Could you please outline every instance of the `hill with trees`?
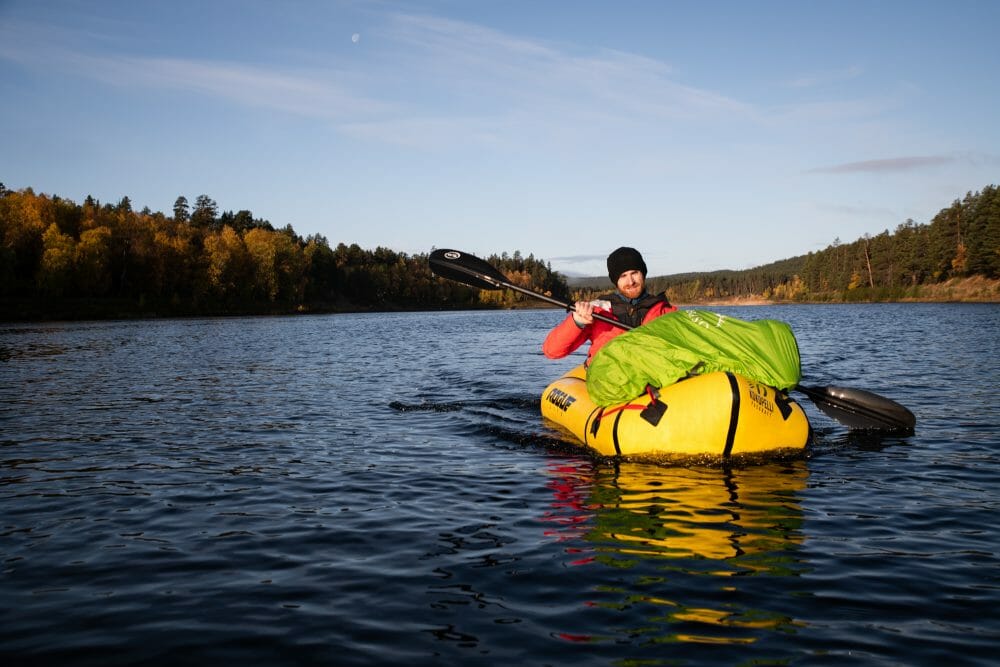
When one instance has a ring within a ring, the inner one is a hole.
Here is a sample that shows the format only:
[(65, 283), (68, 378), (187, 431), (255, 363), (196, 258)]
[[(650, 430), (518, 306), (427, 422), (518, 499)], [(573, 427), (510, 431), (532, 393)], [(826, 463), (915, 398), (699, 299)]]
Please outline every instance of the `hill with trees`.
[[(924, 300), (944, 301), (951, 300), (1000, 301), (1000, 190), (993, 184), (978, 192), (970, 193), (943, 209), (926, 225), (907, 220), (891, 233), (887, 230), (875, 236), (868, 235), (849, 243), (836, 240), (826, 249), (747, 270), (732, 270), (649, 277), (650, 291), (665, 291), (675, 303), (702, 303), (731, 301), (830, 302)], [(606, 277), (571, 282), (575, 298), (585, 298), (608, 289)]]
[[(433, 276), (425, 254), (409, 255), (380, 247), (371, 250), (341, 243), (333, 246), (320, 234), (302, 238), (289, 226), (278, 228), (247, 210), (221, 212), (208, 194), (197, 197), (193, 207), (184, 196), (177, 198), (171, 216), (145, 208), (136, 212), (128, 196), (111, 205), (87, 197), (83, 204), (26, 189), (12, 191), (0, 184), (0, 320), (110, 317), (515, 307), (537, 301), (509, 290), (484, 292)], [(773, 301), (1000, 300), (1000, 191), (991, 185), (940, 211), (928, 225), (907, 221), (894, 230), (843, 244), (838, 240), (822, 251), (746, 270), (650, 277), (650, 290), (663, 291), (676, 303), (764, 300)], [(517, 251), (484, 258), (503, 272), (511, 282), (566, 301), (609, 290), (606, 278), (576, 283), (572, 294), (565, 278), (548, 263)], [(956, 281), (975, 286), (961, 294)]]

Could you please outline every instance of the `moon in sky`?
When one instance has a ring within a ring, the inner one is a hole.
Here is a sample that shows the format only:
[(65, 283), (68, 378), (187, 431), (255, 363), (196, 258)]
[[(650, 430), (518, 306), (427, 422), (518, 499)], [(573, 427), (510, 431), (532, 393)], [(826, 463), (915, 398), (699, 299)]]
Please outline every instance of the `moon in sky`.
[(360, 40), (360, 35), (359, 33), (356, 33), (352, 34), (351, 39), (352, 43), (358, 43)]

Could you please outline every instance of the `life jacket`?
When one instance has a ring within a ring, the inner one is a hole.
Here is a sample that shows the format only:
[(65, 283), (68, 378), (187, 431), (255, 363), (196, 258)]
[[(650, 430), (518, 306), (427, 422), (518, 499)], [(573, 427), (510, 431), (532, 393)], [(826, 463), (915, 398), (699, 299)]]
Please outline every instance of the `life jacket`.
[(610, 302), (613, 315), (619, 321), (633, 328), (640, 326), (643, 322), (648, 312), (655, 306), (660, 303), (664, 304), (664, 310), (671, 310), (672, 307), (664, 293), (654, 295), (644, 294), (635, 305), (616, 292), (598, 298)]

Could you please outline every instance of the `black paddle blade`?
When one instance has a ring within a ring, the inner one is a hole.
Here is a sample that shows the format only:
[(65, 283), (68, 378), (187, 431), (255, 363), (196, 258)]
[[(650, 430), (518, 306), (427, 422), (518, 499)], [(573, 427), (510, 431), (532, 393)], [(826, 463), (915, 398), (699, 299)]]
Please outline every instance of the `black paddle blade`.
[(913, 432), (917, 421), (914, 414), (904, 406), (890, 399), (864, 390), (831, 386), (813, 388), (799, 385), (795, 388), (806, 394), (821, 411), (850, 428), (861, 429)]
[(506, 277), (495, 268), (483, 260), (473, 255), (450, 249), (436, 249), (430, 254), (429, 261), (430, 268), (435, 275), (481, 289), (488, 290), (502, 289), (505, 285)]
[[(510, 289), (569, 311), (573, 310), (572, 304), (537, 291), (508, 282), (507, 278), (497, 269), (485, 261), (473, 255), (450, 249), (439, 249), (432, 252), (429, 258), (430, 267), (436, 275), (484, 290)], [(595, 313), (593, 318), (626, 330), (632, 327), (613, 318), (603, 316)]]

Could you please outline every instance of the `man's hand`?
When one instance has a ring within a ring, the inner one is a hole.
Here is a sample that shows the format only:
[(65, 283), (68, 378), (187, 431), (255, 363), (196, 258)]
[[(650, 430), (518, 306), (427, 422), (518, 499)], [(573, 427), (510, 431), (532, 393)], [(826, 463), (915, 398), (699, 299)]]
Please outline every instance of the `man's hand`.
[(593, 314), (594, 306), (591, 302), (583, 301), (577, 301), (574, 306), (572, 313), (573, 318), (577, 325), (582, 328), (593, 323)]

